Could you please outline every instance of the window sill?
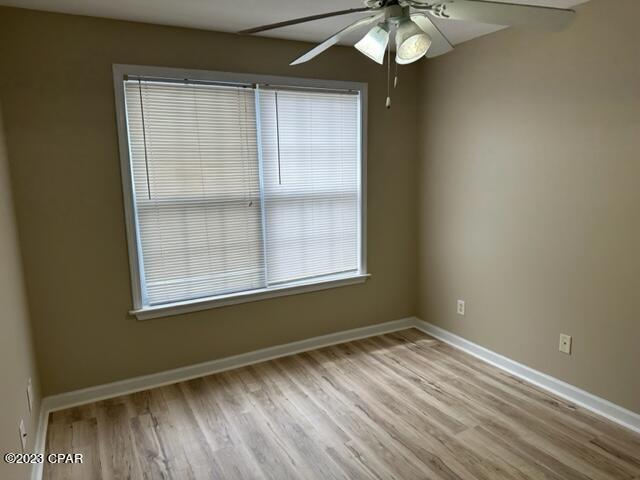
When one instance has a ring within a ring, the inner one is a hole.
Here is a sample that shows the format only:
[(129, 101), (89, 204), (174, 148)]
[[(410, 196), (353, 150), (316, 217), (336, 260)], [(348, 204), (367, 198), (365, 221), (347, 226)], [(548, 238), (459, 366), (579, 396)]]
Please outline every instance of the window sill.
[(241, 292), (213, 297), (148, 307), (130, 311), (139, 320), (144, 320), (170, 316), (216, 308), (226, 306), (278, 297), (305, 293), (339, 287), (364, 283), (371, 275), (359, 273), (349, 276), (333, 277), (318, 281), (300, 282), (279, 287), (255, 290), (248, 292)]

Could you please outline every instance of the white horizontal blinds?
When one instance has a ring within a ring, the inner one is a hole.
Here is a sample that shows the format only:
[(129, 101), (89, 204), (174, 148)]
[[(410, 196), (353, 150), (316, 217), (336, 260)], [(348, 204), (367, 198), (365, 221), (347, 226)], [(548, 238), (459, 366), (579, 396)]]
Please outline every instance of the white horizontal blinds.
[(254, 89), (230, 86), (126, 80), (125, 87), (128, 129), (143, 279), (144, 303), (148, 305), (179, 301), (265, 287), (265, 282), (256, 122), (255, 96)]
[(359, 97), (358, 93), (297, 89), (260, 88), (259, 93), (265, 220), (265, 240), (267, 256), (267, 280), (269, 285), (328, 275), (358, 271), (360, 244), (360, 136)]

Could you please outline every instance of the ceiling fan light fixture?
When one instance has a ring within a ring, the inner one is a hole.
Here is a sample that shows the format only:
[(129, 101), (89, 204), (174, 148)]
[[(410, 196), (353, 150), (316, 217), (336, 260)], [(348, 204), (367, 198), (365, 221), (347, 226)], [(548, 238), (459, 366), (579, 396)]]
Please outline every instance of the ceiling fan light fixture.
[(385, 52), (389, 41), (389, 32), (388, 27), (384, 24), (380, 24), (375, 26), (359, 41), (354, 45), (356, 49), (374, 61), (383, 65)]
[(396, 33), (396, 63), (401, 64), (408, 64), (416, 61), (426, 54), (432, 42), (431, 38), (415, 23), (411, 20), (407, 19), (400, 24)]

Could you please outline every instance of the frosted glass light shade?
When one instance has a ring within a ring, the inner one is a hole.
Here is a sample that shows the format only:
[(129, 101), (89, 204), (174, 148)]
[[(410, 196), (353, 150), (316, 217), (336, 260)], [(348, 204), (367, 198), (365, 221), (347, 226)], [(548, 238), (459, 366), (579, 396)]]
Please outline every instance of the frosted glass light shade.
[(377, 25), (372, 28), (362, 39), (355, 44), (355, 48), (368, 57), (379, 64), (383, 64), (385, 52), (389, 39), (389, 31), (385, 25)]
[(431, 45), (431, 39), (417, 24), (410, 20), (407, 20), (400, 24), (396, 33), (396, 62), (399, 64), (408, 64), (418, 60), (425, 55)]

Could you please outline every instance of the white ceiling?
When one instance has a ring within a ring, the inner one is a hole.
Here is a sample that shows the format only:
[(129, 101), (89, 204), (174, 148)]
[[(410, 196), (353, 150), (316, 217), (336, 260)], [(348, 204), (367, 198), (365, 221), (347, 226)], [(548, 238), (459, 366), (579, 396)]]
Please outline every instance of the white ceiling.
[[(364, 6), (361, 0), (0, 0), (0, 5), (92, 16), (228, 32), (232, 32), (261, 25), (310, 15)], [(259, 34), (270, 37), (317, 42), (321, 41), (355, 20), (366, 15), (361, 13), (331, 18), (283, 28)], [(454, 45), (497, 30), (503, 27), (478, 23), (448, 20), (436, 22)], [(561, 7), (568, 7), (583, 3), (589, 0), (510, 0), (511, 3)], [(345, 44), (352, 44), (357, 38), (346, 38)]]

